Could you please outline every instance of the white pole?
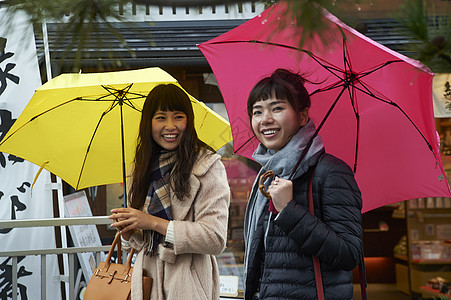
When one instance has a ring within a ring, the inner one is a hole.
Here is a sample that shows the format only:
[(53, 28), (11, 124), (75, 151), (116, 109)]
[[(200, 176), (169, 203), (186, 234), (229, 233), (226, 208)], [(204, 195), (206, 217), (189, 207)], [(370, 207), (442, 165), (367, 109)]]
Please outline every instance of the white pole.
[(48, 81), (52, 79), (51, 63), (49, 47), (48, 35), (47, 31), (47, 27), (46, 22), (43, 22), (42, 27), (43, 32), (44, 50), (45, 59), (46, 67), (47, 79)]
[[(42, 26), (44, 46), (44, 51), (47, 77), (47, 81), (51, 80), (52, 78), (51, 62), (49, 46), (48, 34), (46, 22), (43, 22)], [(52, 185), (52, 190), (57, 189), (58, 205), (60, 219), (65, 217), (65, 207), (62, 188), (62, 180), (56, 175), (56, 185)], [(67, 254), (63, 254), (63, 260), (64, 272), (62, 278), (65, 279), (66, 297), (68, 297), (69, 293), (69, 283), (67, 279), (70, 277), (69, 270), (69, 259)], [(61, 241), (63, 249), (68, 247), (67, 243), (66, 226), (61, 226)]]

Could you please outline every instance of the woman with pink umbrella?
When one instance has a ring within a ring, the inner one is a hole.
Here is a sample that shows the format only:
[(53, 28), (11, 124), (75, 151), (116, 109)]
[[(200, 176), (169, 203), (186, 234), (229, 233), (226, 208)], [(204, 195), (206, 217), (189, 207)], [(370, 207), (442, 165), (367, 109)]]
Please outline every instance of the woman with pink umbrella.
[[(269, 185), (260, 186), (262, 193), (257, 190), (258, 182), (254, 183), (246, 214), (244, 235), (246, 244), (245, 267), (246, 278), (245, 287), (245, 299), (353, 299), (352, 271), (363, 259), (361, 216), (362, 203), (360, 191), (350, 167), (341, 160), (325, 152), (324, 144), (309, 116), (310, 100), (308, 93), (304, 86), (304, 79), (299, 75), (283, 69), (278, 69), (270, 76), (259, 81), (251, 91), (248, 99), (247, 108), (253, 131), (260, 143), (252, 157), (262, 165), (259, 176), (271, 170), (275, 176)], [(261, 185), (266, 184), (261, 179)]]

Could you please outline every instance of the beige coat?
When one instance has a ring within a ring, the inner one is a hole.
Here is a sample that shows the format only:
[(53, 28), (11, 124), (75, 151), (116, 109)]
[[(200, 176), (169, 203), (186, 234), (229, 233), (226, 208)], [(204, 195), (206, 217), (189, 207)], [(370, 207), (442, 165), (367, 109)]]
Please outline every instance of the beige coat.
[[(132, 278), (132, 300), (142, 300), (142, 269), (153, 278), (151, 300), (214, 300), (219, 299), (219, 277), (218, 268), (215, 256), (221, 253), (225, 248), (227, 237), (228, 211), (230, 200), (230, 191), (225, 170), (219, 155), (215, 154), (206, 155), (202, 153), (196, 163), (189, 179), (191, 188), (191, 196), (181, 201), (171, 192), (171, 204), (174, 221), (174, 245), (159, 244), (158, 255), (151, 257), (144, 255), (144, 251), (140, 251), (136, 258)], [(140, 234), (133, 234), (129, 243), (137, 250), (142, 249), (143, 243)]]

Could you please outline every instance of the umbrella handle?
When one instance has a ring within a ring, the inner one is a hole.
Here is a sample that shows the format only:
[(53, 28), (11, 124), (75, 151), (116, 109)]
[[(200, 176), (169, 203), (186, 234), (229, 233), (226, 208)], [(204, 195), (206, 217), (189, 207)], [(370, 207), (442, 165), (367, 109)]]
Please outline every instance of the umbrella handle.
[(271, 196), (265, 189), (265, 187), (264, 182), (265, 182), (267, 178), (275, 176), (274, 175), (274, 173), (271, 169), (260, 176), (259, 183), (259, 189), (262, 194), (268, 199), (271, 200)]

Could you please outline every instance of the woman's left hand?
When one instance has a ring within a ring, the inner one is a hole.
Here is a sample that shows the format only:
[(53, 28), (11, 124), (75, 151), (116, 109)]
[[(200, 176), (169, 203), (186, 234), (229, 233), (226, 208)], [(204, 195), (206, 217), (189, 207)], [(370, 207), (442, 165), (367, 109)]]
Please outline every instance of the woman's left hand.
[(293, 192), (292, 181), (280, 178), (276, 176), (274, 180), (271, 183), (267, 190), (271, 197), (274, 205), (277, 211), (281, 212), (288, 203), (292, 200), (293, 196)]

